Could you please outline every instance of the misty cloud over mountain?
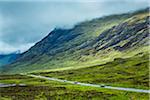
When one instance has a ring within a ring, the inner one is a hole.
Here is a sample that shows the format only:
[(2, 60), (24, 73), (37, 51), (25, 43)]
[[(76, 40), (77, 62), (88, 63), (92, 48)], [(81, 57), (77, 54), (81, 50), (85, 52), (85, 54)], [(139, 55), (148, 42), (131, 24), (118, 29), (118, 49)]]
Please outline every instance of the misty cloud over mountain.
[[(56, 27), (66, 28), (70, 28), (74, 26), (76, 24), (82, 21), (88, 20), (106, 15), (114, 14), (123, 13), (131, 11), (134, 11), (138, 9), (145, 8), (149, 5), (148, 4), (145, 0), (135, 0), (131, 1), (125, 0), (109, 0), (106, 2), (100, 1), (102, 2), (78, 2), (80, 1), (74, 2), (70, 2), (66, 0), (62, 0), (61, 2), (54, 1), (40, 2), (14, 2), (4, 2), (0, 1), (0, 53), (10, 53), (19, 50), (23, 51), (22, 52), (26, 50), (32, 46), (38, 41), (48, 34), (50, 31)], [(128, 7), (128, 9), (125, 8)]]

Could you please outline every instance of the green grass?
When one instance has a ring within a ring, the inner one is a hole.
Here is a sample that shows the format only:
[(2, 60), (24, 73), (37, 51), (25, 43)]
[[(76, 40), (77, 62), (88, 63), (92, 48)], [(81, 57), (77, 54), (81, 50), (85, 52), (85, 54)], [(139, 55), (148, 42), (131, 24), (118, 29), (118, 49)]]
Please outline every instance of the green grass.
[(88, 67), (84, 68), (67, 70), (57, 71), (44, 72), (38, 73), (33, 73), (35, 74), (39, 74), (45, 76), (53, 77), (63, 79), (69, 80), (82, 82), (89, 83), (101, 84), (105, 84), (113, 86), (131, 87), (138, 88), (148, 89), (149, 87), (149, 70), (147, 70), (148, 68), (149, 60), (148, 56), (149, 57), (147, 53), (139, 53), (132, 57), (126, 58), (115, 58), (114, 61), (108, 62), (104, 64), (97, 65), (92, 67)]
[[(148, 48), (144, 46), (144, 48), (137, 49), (133, 49), (126, 51), (123, 53), (112, 53), (117, 56), (112, 61), (110, 60), (102, 64), (96, 65), (89, 67), (61, 70), (57, 71), (56, 70), (44, 72), (35, 72), (32, 74), (37, 74), (50, 77), (55, 77), (57, 78), (81, 82), (99, 84), (104, 84), (112, 86), (130, 87), (134, 88), (145, 89), (149, 89), (149, 72), (148, 68), (149, 60)], [(54, 100), (85, 100), (89, 99), (94, 100), (147, 100), (149, 99), (149, 95), (145, 93), (128, 92), (124, 91), (115, 90), (99, 88), (82, 86), (65, 83), (55, 82), (37, 78), (34, 78), (17, 74), (13, 75), (14, 74), (10, 75), (0, 75), (0, 83), (19, 84), (26, 84), (26, 86), (18, 86), (14, 87), (0, 88), (0, 100)], [(110, 58), (109, 53), (108, 56), (110, 59), (112, 56), (112, 54)]]
[[(143, 48), (133, 49), (120, 53), (116, 51), (113, 51), (114, 59), (113, 56), (108, 53), (106, 59), (110, 59), (105, 62), (98, 65), (94, 65), (89, 67), (85, 67), (81, 68), (81, 65), (79, 68), (61, 69), (43, 72), (33, 72), (33, 74), (37, 74), (45, 76), (53, 77), (75, 81), (98, 84), (104, 84), (112, 86), (130, 87), (134, 88), (145, 89), (149, 89), (149, 76), (148, 78), (149, 72), (148, 68), (149, 58), (148, 49), (149, 48), (145, 47)], [(145, 93), (128, 92), (124, 91), (115, 90), (99, 88), (82, 86), (56, 82), (42, 79), (34, 78), (17, 74), (15, 75), (11, 74), (13, 75), (0, 75), (0, 83), (19, 84), (25, 84), (27, 85), (23, 87), (19, 86), (6, 88), (0, 88), (0, 100), (55, 100), (85, 100), (89, 99), (94, 100), (147, 100), (149, 99), (149, 95)], [(101, 59), (97, 59), (96, 64), (98, 60), (100, 60)]]
[[(82, 58), (76, 57), (73, 61), (71, 58), (75, 56), (80, 56), (76, 53), (71, 55), (69, 55), (65, 58), (64, 59), (61, 55), (59, 59), (63, 59), (64, 60), (55, 60), (48, 62), (50, 63), (43, 64), (42, 69), (37, 69), (40, 68), (36, 66), (39, 66), (38, 63), (37, 63), (31, 67), (25, 67), (25, 69), (16, 67), (15, 72), (20, 73), (24, 73), (24, 70), (27, 70), (28, 73), (36, 72), (35, 73), (43, 72), (58, 71), (63, 70), (67, 70), (71, 69), (70, 70), (83, 68), (97, 65), (104, 64), (108, 62), (113, 61), (113, 59), (118, 58), (128, 58), (133, 56), (139, 53), (144, 52), (149, 52), (149, 46), (145, 46), (145, 47), (132, 48), (123, 52), (121, 52), (113, 50), (109, 51), (105, 50), (98, 53), (94, 56), (91, 54), (80, 57)], [(30, 71), (33, 69), (35, 71)], [(8, 74), (10, 73), (5, 73)], [(45, 56), (44, 58), (46, 58)], [(46, 67), (47, 66), (49, 67)]]
[[(33, 78), (25, 76), (19, 75), (1, 75), (0, 82), (0, 83), (4, 82), (5, 79), (5, 83), (10, 83), (12, 82), (18, 84), (23, 83), (21, 84), (26, 84), (26, 86), (21, 86), (0, 88), (0, 100), (88, 100), (86, 99), (95, 100), (148, 100), (148, 94), (144, 93), (140, 93), (128, 92), (116, 90), (112, 90), (100, 88), (90, 87), (75, 85), (65, 83), (61, 83), (52, 81), (42, 80), (37, 78)], [(8, 80), (11, 79), (11, 82), (6, 80)]]

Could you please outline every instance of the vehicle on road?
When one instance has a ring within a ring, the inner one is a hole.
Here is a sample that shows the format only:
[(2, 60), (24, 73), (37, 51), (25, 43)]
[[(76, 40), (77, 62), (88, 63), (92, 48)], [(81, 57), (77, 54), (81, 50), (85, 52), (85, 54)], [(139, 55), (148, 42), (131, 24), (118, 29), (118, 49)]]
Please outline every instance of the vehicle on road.
[(101, 84), (100, 87), (105, 87), (105, 85), (103, 84)]
[(78, 82), (74, 82), (74, 84), (78, 84)]
[(64, 80), (64, 82), (67, 82), (67, 80)]

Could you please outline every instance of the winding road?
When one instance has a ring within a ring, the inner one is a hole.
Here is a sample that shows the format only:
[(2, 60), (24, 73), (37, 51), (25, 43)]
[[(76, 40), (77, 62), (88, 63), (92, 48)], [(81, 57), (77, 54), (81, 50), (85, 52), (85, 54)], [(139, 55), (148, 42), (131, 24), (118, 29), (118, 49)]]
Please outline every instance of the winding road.
[(131, 88), (117, 87), (108, 86), (102, 85), (93, 84), (83, 83), (73, 81), (63, 80), (55, 78), (51, 78), (43, 76), (37, 75), (26, 75), (28, 76), (38, 78), (50, 80), (55, 81), (67, 83), (79, 85), (84, 86), (96, 87), (101, 88), (112, 89), (116, 90), (120, 90), (134, 92), (146, 93), (150, 93), (150, 90), (145, 90), (141, 89)]

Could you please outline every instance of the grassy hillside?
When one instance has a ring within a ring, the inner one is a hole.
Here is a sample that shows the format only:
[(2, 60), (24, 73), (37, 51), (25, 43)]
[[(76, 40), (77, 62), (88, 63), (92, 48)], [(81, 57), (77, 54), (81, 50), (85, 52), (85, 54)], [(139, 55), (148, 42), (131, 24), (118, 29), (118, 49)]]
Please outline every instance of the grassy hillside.
[(138, 12), (116, 15), (106, 16), (102, 18), (98, 18), (90, 21), (87, 21), (80, 23), (73, 28), (71, 29), (55, 29), (47, 36), (26, 52), (14, 63), (8, 66), (5, 66), (2, 72), (7, 73), (19, 73), (24, 72), (43, 71), (53, 69), (74, 68), (93, 66), (94, 65), (101, 64), (115, 60), (113, 59), (119, 57), (123, 57), (125, 58), (130, 57), (141, 51), (143, 52), (148, 51), (148, 37), (149, 31), (148, 33), (149, 14), (148, 9), (144, 9), (146, 10), (136, 11)]

